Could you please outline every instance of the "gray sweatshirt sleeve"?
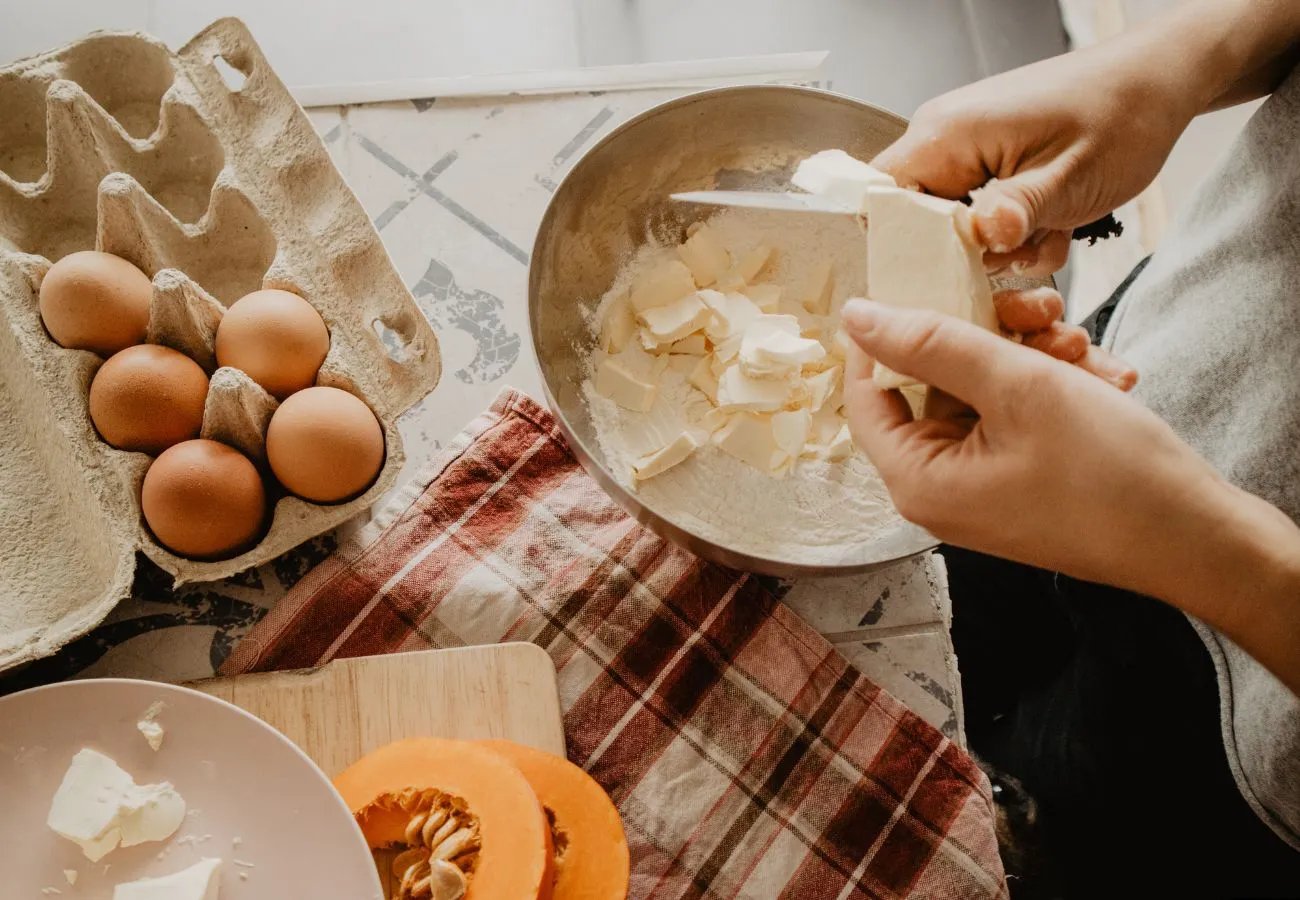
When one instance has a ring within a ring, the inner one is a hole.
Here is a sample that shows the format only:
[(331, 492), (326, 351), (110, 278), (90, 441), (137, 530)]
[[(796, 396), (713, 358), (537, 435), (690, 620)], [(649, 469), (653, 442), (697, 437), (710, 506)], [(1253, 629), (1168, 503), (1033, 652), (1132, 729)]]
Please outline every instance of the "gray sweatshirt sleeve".
[[(1237, 143), (1171, 227), (1151, 261), (1126, 294), (1108, 328), (1105, 343), (1141, 372), (1137, 395), (1232, 482), (1265, 499), (1300, 522), (1300, 73), (1297, 69), (1253, 117)], [(1193, 620), (1215, 663), (1220, 686), (1222, 735), (1235, 779), (1245, 799), (1276, 833), (1300, 850), (1300, 699), (1233, 643), (1204, 624)], [(1253, 573), (1241, 572), (1238, 576), (1249, 583)]]

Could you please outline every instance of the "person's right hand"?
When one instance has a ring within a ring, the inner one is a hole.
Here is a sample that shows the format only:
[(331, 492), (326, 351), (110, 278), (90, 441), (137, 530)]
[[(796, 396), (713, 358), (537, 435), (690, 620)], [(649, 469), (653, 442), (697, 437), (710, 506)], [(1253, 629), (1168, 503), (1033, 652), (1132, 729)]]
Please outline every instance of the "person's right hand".
[(970, 84), (925, 103), (918, 110), (905, 134), (871, 161), (903, 185), (953, 200), (972, 195), (976, 237), (994, 254), (989, 260), (994, 266), (1012, 264), (1027, 274), (1048, 275), (1064, 264), (1071, 230), (1096, 220), (1136, 196), (1153, 180), (1177, 139), (1200, 107), (1200, 100), (1183, 85), (1165, 84), (1135, 60), (1124, 41), (1056, 57)]
[[(922, 105), (903, 136), (871, 161), (903, 185), (950, 199), (972, 197), (972, 222), (990, 273), (1006, 270), (1032, 277), (1045, 277), (1065, 265), (1072, 229), (1096, 220), (1138, 194), (1154, 178), (1182, 130), (1197, 111), (1197, 101), (1187, 95), (1180, 104), (1178, 86), (1162, 84), (1130, 61), (1131, 54), (1121, 42), (1057, 57), (965, 86)], [(1056, 289), (1039, 288), (1028, 291), (1003, 291), (994, 298), (1001, 323), (1008, 331), (1023, 335), (1027, 345), (1085, 369), (1127, 391), (1136, 381), (1136, 371), (1090, 344), (1084, 330), (1061, 321), (1065, 303)]]

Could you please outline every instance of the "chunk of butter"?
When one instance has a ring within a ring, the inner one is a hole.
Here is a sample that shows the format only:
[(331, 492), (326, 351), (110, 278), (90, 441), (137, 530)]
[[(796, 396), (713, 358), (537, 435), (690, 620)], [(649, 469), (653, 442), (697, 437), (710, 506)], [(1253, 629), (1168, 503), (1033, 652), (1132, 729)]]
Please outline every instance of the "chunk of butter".
[(219, 900), (221, 858), (205, 858), (187, 868), (166, 876), (142, 879), (117, 885), (114, 890), (113, 900)]
[(801, 289), (799, 300), (805, 310), (814, 315), (828, 315), (834, 283), (832, 265), (827, 261), (820, 261), (807, 277)]
[(689, 432), (682, 432), (679, 436), (662, 448), (642, 456), (633, 465), (633, 476), (636, 481), (643, 481), (660, 474), (684, 461), (693, 454), (699, 446), (699, 441)]
[(780, 380), (752, 378), (744, 373), (738, 365), (726, 369), (719, 380), (718, 395), (718, 407), (725, 410), (740, 410), (760, 412), (780, 410), (790, 397), (791, 387), (788, 382)]
[(714, 319), (714, 312), (693, 292), (665, 305), (648, 308), (638, 313), (638, 318), (657, 344), (666, 344), (678, 341), (690, 335), (704, 327)]
[(686, 241), (677, 247), (677, 252), (692, 274), (695, 284), (701, 287), (707, 287), (715, 283), (731, 266), (730, 254), (707, 225), (700, 224)]
[(782, 293), (780, 286), (768, 283), (749, 286), (743, 292), (760, 311), (767, 313), (775, 313), (780, 302)]
[(694, 334), (669, 345), (668, 352), (675, 355), (702, 356), (709, 351), (704, 336), (700, 334)]
[(700, 298), (713, 312), (713, 321), (705, 327), (705, 334), (716, 344), (744, 331), (751, 322), (764, 313), (747, 297), (740, 293), (730, 293), (724, 294), (717, 291), (705, 290), (699, 292)]
[(829, 460), (836, 461), (846, 459), (854, 453), (854, 444), (848, 426), (843, 424), (827, 447), (826, 456)]
[(896, 183), (890, 175), (838, 149), (830, 149), (816, 153), (800, 162), (791, 179), (796, 187), (840, 203), (847, 211), (864, 212), (864, 199), (868, 190), (874, 187), (893, 187)]
[(770, 417), (745, 412), (734, 415), (714, 436), (714, 443), (725, 452), (759, 470), (772, 474), (782, 466), (786, 456), (775, 440)]
[(641, 379), (616, 358), (606, 358), (596, 370), (595, 387), (599, 394), (612, 400), (621, 407), (634, 411), (645, 412), (652, 407), (657, 395), (657, 386)]
[(145, 739), (154, 752), (160, 751), (165, 734), (163, 726), (156, 721), (164, 706), (163, 701), (155, 701), (147, 709), (143, 716), (137, 723), (137, 729)]
[(719, 377), (714, 373), (711, 361), (706, 357), (701, 357), (688, 375), (688, 382), (694, 387), (701, 392), (713, 403), (717, 403), (719, 384)]
[(805, 379), (805, 383), (808, 389), (809, 399), (808, 403), (809, 409), (815, 412), (821, 408), (831, 396), (839, 382), (842, 371), (841, 366), (833, 366)]
[(671, 260), (651, 270), (633, 283), (629, 297), (629, 301), (634, 312), (638, 314), (648, 309), (667, 305), (687, 295), (695, 292), (696, 288), (691, 272), (685, 264), (677, 260)]
[(125, 847), (168, 838), (178, 829), (185, 815), (186, 804), (170, 783), (136, 785), (132, 777), (107, 756), (89, 748), (83, 748), (74, 757), (54, 797), (46, 824), (61, 836), (78, 844), (90, 861), (98, 861), (120, 845)]
[[(998, 330), (990, 283), (983, 266), (981, 249), (976, 241), (967, 207), (961, 203), (897, 188), (879, 187), (868, 190), (866, 199), (869, 230), (867, 243), (868, 293), (875, 301), (916, 309), (931, 309), (965, 319), (990, 330)], [(916, 382), (878, 365), (872, 376), (881, 387), (895, 387)]]
[(791, 459), (797, 458), (801, 453), (809, 435), (811, 424), (811, 416), (807, 409), (778, 412), (772, 415), (771, 420), (774, 441), (783, 454)]
[(750, 324), (744, 335), (739, 352), (740, 367), (744, 374), (753, 378), (782, 378), (798, 373), (803, 364), (824, 358), (826, 352), (820, 341), (800, 337), (800, 322), (794, 316), (778, 315), (763, 315)]
[(718, 279), (718, 288), (725, 291), (741, 290), (755, 279), (769, 263), (773, 255), (773, 248), (767, 245), (760, 245), (739, 255), (732, 267)]
[(631, 307), (628, 295), (623, 293), (610, 302), (601, 325), (600, 348), (609, 353), (617, 353), (622, 351), (635, 332), (636, 328), (635, 315)]

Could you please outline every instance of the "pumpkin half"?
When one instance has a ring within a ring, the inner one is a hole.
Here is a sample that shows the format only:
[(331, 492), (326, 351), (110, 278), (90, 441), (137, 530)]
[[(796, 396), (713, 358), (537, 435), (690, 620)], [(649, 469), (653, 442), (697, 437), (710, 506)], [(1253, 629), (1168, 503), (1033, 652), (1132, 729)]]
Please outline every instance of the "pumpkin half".
[(549, 824), (538, 798), (523, 774), (507, 758), (474, 742), (423, 738), (398, 741), (367, 754), (335, 777), (334, 784), (353, 813), (371, 849), (404, 849), (392, 865), (401, 885), (396, 897), (442, 900), (552, 900), (554, 857)]
[(553, 900), (624, 900), (629, 884), (629, 850), (618, 811), (602, 787), (582, 769), (564, 758), (531, 747), (502, 740), (485, 740), (478, 743), (498, 753), (514, 764), (529, 782), (546, 811), (551, 825), (556, 858)]

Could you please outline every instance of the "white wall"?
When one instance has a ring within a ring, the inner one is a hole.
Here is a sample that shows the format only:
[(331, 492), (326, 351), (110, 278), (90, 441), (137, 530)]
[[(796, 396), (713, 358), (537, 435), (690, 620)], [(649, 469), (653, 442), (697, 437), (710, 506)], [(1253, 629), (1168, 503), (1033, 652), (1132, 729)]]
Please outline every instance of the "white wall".
[(908, 114), (926, 98), (989, 73), (1062, 51), (1065, 39), (1054, 0), (424, 0), (221, 0), (0, 0), (0, 62), (48, 49), (97, 28), (145, 29), (177, 47), (213, 19), (232, 14), (245, 20), (284, 81), (292, 87), (312, 85), (744, 55), (782, 51), (831, 49), (831, 77), (836, 88)]

